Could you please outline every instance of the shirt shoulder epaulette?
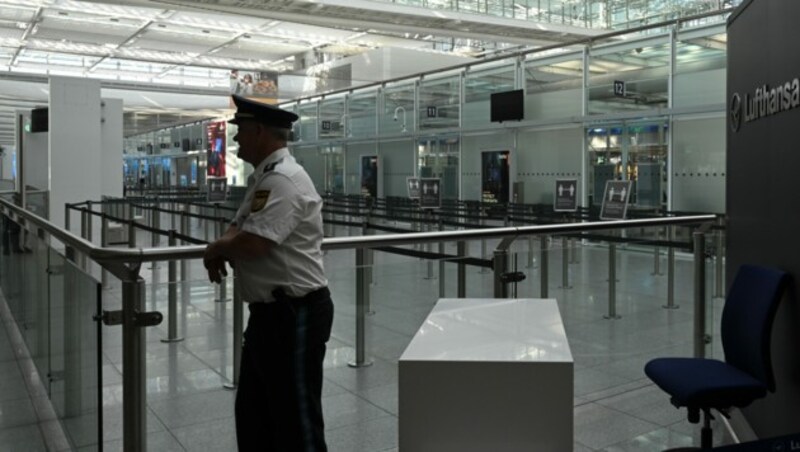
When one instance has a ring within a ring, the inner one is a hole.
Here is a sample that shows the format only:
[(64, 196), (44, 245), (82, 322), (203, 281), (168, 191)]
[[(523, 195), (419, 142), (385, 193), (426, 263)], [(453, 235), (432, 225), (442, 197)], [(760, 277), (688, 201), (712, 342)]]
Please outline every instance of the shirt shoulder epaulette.
[(265, 166), (263, 173), (267, 173), (273, 171), (277, 165), (278, 165), (283, 162), (283, 159), (281, 159), (274, 162)]

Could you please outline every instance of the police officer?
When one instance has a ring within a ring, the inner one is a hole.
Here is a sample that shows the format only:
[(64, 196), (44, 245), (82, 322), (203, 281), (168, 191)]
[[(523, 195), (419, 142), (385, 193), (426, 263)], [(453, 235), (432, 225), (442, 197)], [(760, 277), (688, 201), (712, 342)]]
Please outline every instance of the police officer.
[(206, 248), (204, 262), (210, 281), (219, 283), (226, 274), (225, 262), (230, 260), (235, 269), (243, 300), (248, 303), (250, 316), (244, 335), (240, 377), (235, 405), (237, 442), (240, 451), (326, 452), (321, 401), (322, 365), (333, 317), (333, 307), (323, 269), (321, 245), (323, 234), (321, 213), (322, 201), (308, 175), (289, 153), (286, 147), (292, 123), (299, 118), (294, 113), (233, 95), (237, 111), (230, 123), (239, 125), (234, 140), (239, 144), (238, 157), (254, 166), (256, 171), (249, 177), (245, 199), (224, 235)]

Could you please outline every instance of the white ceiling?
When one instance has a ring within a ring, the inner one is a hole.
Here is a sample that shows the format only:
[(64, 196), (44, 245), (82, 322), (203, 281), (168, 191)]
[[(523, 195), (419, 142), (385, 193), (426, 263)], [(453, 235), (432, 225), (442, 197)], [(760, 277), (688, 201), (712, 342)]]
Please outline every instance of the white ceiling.
[[(172, 0), (168, 3), (149, 0), (0, 0), (0, 145), (13, 143), (13, 110), (47, 103), (46, 85), (47, 75), (64, 75), (102, 79), (104, 97), (124, 98), (126, 113), (141, 120), (126, 122), (126, 134), (190, 116), (226, 114), (230, 69), (292, 73), (297, 71), (296, 56), (324, 55), (325, 62), (387, 46), (447, 53), (459, 52), (480, 57), (474, 52), (490, 52), (494, 49), (562, 42), (603, 32), (533, 22), (358, 0), (264, 0), (256, 3), (233, 0)], [(154, 120), (146, 115), (160, 116)]]

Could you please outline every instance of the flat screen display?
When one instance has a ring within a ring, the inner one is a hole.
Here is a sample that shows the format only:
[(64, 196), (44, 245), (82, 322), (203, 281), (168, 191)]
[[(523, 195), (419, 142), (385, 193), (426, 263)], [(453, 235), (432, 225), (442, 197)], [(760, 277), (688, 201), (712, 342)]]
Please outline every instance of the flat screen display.
[(512, 91), (493, 93), (490, 97), (490, 118), (491, 122), (498, 122), (518, 120), (524, 119), (524, 94), (522, 89)]

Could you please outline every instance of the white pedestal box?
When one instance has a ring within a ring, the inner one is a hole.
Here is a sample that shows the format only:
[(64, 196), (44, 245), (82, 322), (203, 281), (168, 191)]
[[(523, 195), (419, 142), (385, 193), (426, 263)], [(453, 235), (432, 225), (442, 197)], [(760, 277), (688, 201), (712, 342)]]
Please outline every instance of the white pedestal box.
[(399, 452), (493, 452), (570, 451), (573, 447), (573, 360), (555, 299), (440, 299), (399, 360)]

